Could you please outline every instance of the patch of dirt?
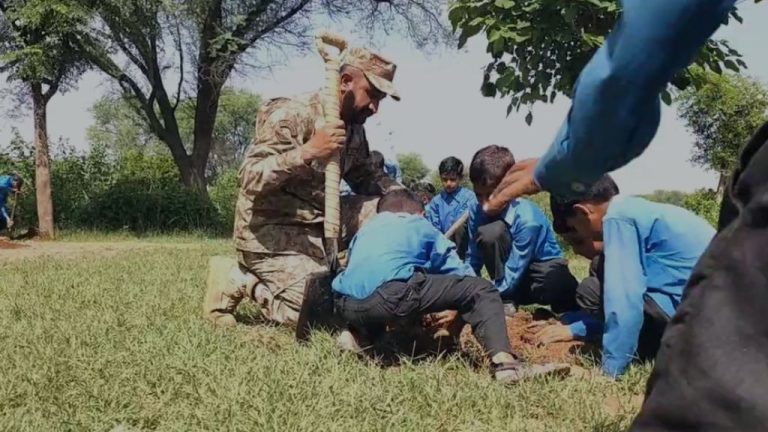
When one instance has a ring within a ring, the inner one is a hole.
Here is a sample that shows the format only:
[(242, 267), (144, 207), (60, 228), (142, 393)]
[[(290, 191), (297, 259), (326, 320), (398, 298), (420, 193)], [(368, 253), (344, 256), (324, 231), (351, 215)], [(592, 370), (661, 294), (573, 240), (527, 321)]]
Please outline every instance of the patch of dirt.
[[(507, 319), (507, 328), (513, 348), (519, 352), (528, 360), (534, 362), (562, 362), (576, 364), (576, 357), (583, 352), (584, 343), (579, 341), (554, 343), (544, 346), (537, 346), (532, 342), (533, 336), (531, 331), (526, 330), (526, 326), (534, 321), (534, 317), (530, 314), (526, 312), (518, 312), (513, 319)], [(556, 320), (550, 317), (549, 321), (554, 324)]]
[[(392, 348), (403, 354), (413, 357), (426, 357), (458, 351), (463, 356), (476, 365), (484, 364), (487, 360), (479, 343), (473, 336), (469, 325), (464, 326), (458, 337), (450, 336), (434, 338), (434, 330), (420, 328), (415, 330), (419, 326), (413, 325), (389, 331), (388, 345), (376, 350), (376, 355), (382, 357), (390, 357)], [(579, 355), (585, 353), (589, 353), (595, 348), (578, 341), (554, 343), (543, 346), (537, 346), (532, 340), (534, 332), (525, 328), (534, 321), (548, 320), (554, 323), (555, 319), (549, 311), (542, 309), (536, 311), (532, 314), (524, 311), (518, 311), (513, 318), (506, 318), (507, 330), (510, 340), (512, 350), (525, 360), (535, 363), (555, 362), (576, 365), (581, 363)]]
[(25, 245), (20, 243), (8, 241), (10, 240), (0, 239), (0, 250), (20, 249), (23, 248), (28, 247)]
[[(100, 257), (113, 256), (123, 252), (141, 249), (162, 248), (186, 248), (195, 247), (195, 244), (185, 244), (181, 243), (175, 244), (147, 243), (126, 241), (122, 242), (81, 242), (29, 241), (15, 242), (0, 242), (0, 263), (12, 262), (29, 259), (53, 257), (69, 259), (96, 254)], [(3, 245), (13, 245), (7, 248)]]

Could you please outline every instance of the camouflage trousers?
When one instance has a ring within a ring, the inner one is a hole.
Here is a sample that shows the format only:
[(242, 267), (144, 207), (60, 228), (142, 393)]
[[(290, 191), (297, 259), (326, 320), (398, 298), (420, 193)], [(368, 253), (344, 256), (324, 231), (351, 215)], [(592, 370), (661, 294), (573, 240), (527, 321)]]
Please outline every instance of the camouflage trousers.
[[(327, 269), (324, 253), (322, 249), (323, 227), (319, 226), (298, 230), (286, 227), (270, 227), (270, 236), (285, 236), (285, 244), (294, 246), (283, 252), (260, 253), (237, 250), (237, 256), (240, 267), (255, 275), (258, 281), (250, 294), (259, 307), (262, 313), (268, 320), (283, 324), (293, 325), (297, 323), (303, 297), (307, 275)], [(357, 195), (342, 198), (342, 249), (346, 249), (352, 238), (368, 219), (375, 215), (378, 197), (362, 196)]]

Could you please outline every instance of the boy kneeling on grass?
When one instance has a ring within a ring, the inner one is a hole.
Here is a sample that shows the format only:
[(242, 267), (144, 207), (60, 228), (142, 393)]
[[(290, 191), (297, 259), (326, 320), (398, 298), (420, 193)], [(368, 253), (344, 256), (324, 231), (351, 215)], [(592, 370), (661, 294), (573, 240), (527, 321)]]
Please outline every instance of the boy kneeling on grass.
[(448, 240), (423, 217), (424, 208), (420, 200), (407, 190), (396, 190), (385, 195), (378, 204), (378, 213), (359, 231), (350, 244), (348, 267), (333, 280), (336, 310), (349, 325), (348, 337), (353, 337), (358, 352), (366, 338), (371, 340), (383, 334), (388, 323), (454, 309), (462, 319), (471, 325), (473, 332), (491, 359), (495, 379), (505, 383), (512, 383), (523, 379), (541, 375), (562, 374), (568, 371), (568, 365), (533, 365), (522, 362), (511, 352), (501, 299), (491, 283), (475, 276), (473, 270), (459, 259), (454, 244)]
[(467, 261), (478, 275), (484, 265), (507, 307), (507, 315), (513, 315), (516, 306), (534, 304), (550, 306), (554, 312), (559, 313), (576, 310), (575, 295), (577, 281), (568, 268), (568, 264), (557, 241), (551, 224), (545, 215), (533, 202), (523, 199), (516, 199), (508, 203), (500, 215), (492, 217), (483, 213), (482, 206), (515, 163), (515, 159), (508, 148), (492, 145), (479, 150), (474, 156), (470, 166), (470, 177), (478, 202), (470, 207), (469, 228), (470, 243)]
[(577, 252), (589, 258), (595, 257), (589, 277), (578, 286), (576, 299), (582, 312), (565, 316), (563, 320), (569, 325), (556, 325), (540, 331), (537, 337), (542, 343), (580, 339), (602, 338), (603, 353), (602, 372), (613, 378), (623, 374), (634, 357), (653, 360), (658, 350), (665, 327), (681, 301), (684, 288), (694, 266), (716, 232), (705, 220), (684, 209), (671, 205), (652, 202), (636, 197), (618, 195), (619, 189), (611, 177), (604, 175), (581, 199), (563, 200), (551, 197), (551, 206), (555, 224)]

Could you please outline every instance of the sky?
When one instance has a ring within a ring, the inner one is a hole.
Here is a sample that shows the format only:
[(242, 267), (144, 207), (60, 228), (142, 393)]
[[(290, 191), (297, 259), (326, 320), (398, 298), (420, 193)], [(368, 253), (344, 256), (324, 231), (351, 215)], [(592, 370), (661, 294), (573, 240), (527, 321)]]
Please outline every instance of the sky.
[[(377, 50), (398, 64), (395, 84), (403, 98), (401, 102), (385, 99), (377, 115), (367, 121), (367, 131), (371, 147), (392, 158), (397, 153), (418, 152), (432, 169), (446, 156), (456, 156), (468, 164), (475, 151), (489, 144), (507, 145), (518, 159), (543, 155), (553, 139), (569, 108), (568, 98), (559, 97), (554, 104), (539, 104), (534, 107), (534, 123), (529, 127), (524, 122), (525, 110), (506, 117), (507, 100), (486, 98), (479, 93), (483, 68), (489, 59), (484, 42), (477, 37), (462, 50), (444, 49), (428, 54), (416, 49), (403, 39), (393, 35), (377, 41)], [(675, 107), (664, 106), (660, 128), (650, 148), (639, 158), (613, 174), (623, 191), (632, 194), (647, 193), (660, 189), (690, 191), (704, 187), (715, 188), (717, 175), (689, 163), (693, 139), (676, 115)], [(52, 139), (63, 137), (78, 148), (87, 147), (86, 130), (93, 120), (88, 108), (110, 89), (110, 84), (101, 75), (91, 72), (84, 76), (77, 89), (53, 98), (48, 109), (49, 134)], [(294, 56), (268, 73), (232, 76), (228, 85), (257, 92), (265, 98), (293, 95), (318, 89), (323, 85), (323, 65), (316, 53)], [(735, 23), (718, 31), (716, 37), (728, 39), (743, 55), (749, 67), (748, 74), (768, 84), (768, 58), (764, 45), (768, 38), (768, 4), (748, 1), (740, 5), (744, 24)], [(30, 115), (16, 121), (0, 117), (0, 146), (10, 142), (12, 127), (17, 127), (26, 139), (32, 140), (33, 130)], [(8, 85), (2, 81), (0, 91)]]

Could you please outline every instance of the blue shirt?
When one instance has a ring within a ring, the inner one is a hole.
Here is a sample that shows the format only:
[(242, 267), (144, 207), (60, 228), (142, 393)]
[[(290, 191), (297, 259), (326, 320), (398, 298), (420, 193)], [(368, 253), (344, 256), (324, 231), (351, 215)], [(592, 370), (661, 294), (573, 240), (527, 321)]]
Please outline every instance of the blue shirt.
[(504, 211), (498, 218), (490, 219), (482, 210), (478, 203), (471, 207), (469, 221), (469, 249), (466, 260), (479, 275), (484, 263), (482, 253), (477, 246), (478, 231), (479, 227), (495, 220), (502, 219), (508, 227), (512, 242), (512, 246), (505, 267), (504, 276), (494, 281), (496, 287), (505, 296), (512, 294), (532, 262), (538, 262), (561, 258), (563, 255), (550, 222), (545, 215), (533, 202), (523, 199), (517, 199), (508, 205)]
[(660, 94), (675, 74), (689, 64), (699, 49), (723, 22), (734, 5), (735, 0), (621, 0), (622, 14), (612, 32), (581, 73), (574, 90), (570, 112), (548, 151), (536, 165), (535, 180), (543, 189), (565, 197), (583, 191), (603, 174), (624, 166), (643, 152), (655, 135), (660, 119)]
[(432, 199), (426, 208), (425, 215), (435, 228), (444, 233), (471, 207), (477, 204), (476, 196), (472, 190), (460, 187), (451, 194), (443, 191)]
[(417, 269), (422, 269), (429, 274), (450, 274), (462, 276), (475, 276), (473, 270), (460, 259), (456, 252), (456, 245), (448, 240), (423, 217), (409, 214), (385, 212), (378, 214), (365, 224), (350, 243), (348, 267), (333, 280), (332, 286), (334, 291), (357, 299), (363, 299), (369, 296), (382, 284), (392, 281), (408, 281)]
[(3, 175), (5, 176), (0, 176), (0, 214), (4, 219), (9, 220), (10, 218), (6, 206), (8, 198), (12, 191), (12, 180), (11, 176)]
[(585, 318), (569, 325), (575, 336), (586, 337), (595, 336), (595, 332), (602, 332), (603, 350), (602, 369), (607, 375), (617, 376), (623, 373), (635, 354), (644, 317), (644, 294), (649, 295), (668, 315), (672, 316), (680, 302), (688, 279), (695, 265), (715, 234), (714, 228), (703, 219), (682, 208), (666, 204), (655, 203), (641, 198), (620, 196), (613, 199), (603, 220), (603, 239), (605, 259), (604, 280), (604, 326)]
[[(385, 173), (390, 177), (402, 185), (402, 172), (398, 162), (393, 160), (385, 159), (384, 168)], [(354, 193), (349, 185), (346, 181), (342, 179), (340, 185), (340, 195), (345, 196), (354, 195)]]

